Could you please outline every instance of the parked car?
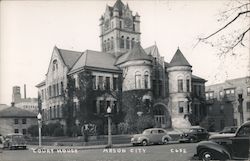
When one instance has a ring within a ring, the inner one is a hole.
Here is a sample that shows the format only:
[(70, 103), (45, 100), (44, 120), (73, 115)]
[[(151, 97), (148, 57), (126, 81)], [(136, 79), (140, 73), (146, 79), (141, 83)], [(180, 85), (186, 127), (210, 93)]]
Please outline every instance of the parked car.
[(183, 136), (184, 132), (178, 129), (169, 129), (171, 130), (167, 130), (167, 134), (171, 137), (171, 141), (180, 141), (181, 137)]
[(16, 149), (21, 148), (26, 149), (27, 145), (26, 146), (26, 142), (23, 135), (21, 134), (13, 133), (15, 134), (8, 134), (8, 135), (4, 137), (3, 144), (3, 148), (14, 149)]
[(248, 160), (249, 158), (250, 146), (249, 141), (250, 143), (250, 121), (246, 121), (240, 128), (238, 128), (235, 134), (217, 134), (210, 136), (209, 141), (205, 141), (201, 142), (197, 145), (197, 152), (196, 156), (197, 156), (202, 160), (208, 161), (209, 160), (225, 160), (229, 159), (230, 160)]
[(184, 129), (183, 130), (184, 132), (180, 140), (180, 142), (198, 142), (203, 140), (207, 140), (209, 136), (209, 134), (207, 130), (199, 126), (191, 126), (190, 128)]
[(161, 128), (150, 128), (152, 129), (148, 129), (144, 130), (142, 134), (138, 134), (133, 136), (131, 139), (132, 146), (133, 145), (141, 145), (145, 146), (151, 144), (167, 144), (171, 139), (172, 138), (168, 135), (166, 130)]
[(218, 132), (221, 134), (226, 133), (235, 133), (238, 128), (237, 126), (226, 126), (228, 127), (224, 127), (222, 131)]

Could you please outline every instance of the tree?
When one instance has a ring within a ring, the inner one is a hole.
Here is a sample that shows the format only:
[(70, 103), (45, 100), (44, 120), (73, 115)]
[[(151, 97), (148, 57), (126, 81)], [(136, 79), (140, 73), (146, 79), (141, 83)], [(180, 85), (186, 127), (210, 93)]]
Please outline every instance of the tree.
[(229, 2), (227, 5), (227, 9), (220, 14), (220, 19), (219, 17), (218, 21), (223, 23), (222, 27), (211, 33), (206, 36), (198, 38), (198, 41), (196, 45), (197, 45), (201, 42), (208, 44), (219, 49), (221, 55), (226, 54), (231, 52), (233, 56), (235, 53), (234, 49), (235, 49), (240, 46), (247, 47), (249, 46), (248, 39), (249, 39), (250, 25), (250, 2), (249, 0), (245, 1), (240, 1), (236, 0), (236, 1)]

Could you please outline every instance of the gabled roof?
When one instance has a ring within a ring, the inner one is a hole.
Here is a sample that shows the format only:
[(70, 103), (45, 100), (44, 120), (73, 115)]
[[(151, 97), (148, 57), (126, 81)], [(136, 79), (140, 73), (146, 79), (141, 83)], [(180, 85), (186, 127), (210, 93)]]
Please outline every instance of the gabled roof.
[(15, 107), (16, 106), (12, 106), (7, 108), (6, 108), (0, 111), (0, 118), (8, 118), (23, 117), (32, 118), (36, 118), (36, 114), (32, 112), (19, 108)]
[(44, 86), (46, 83), (44, 79), (43, 81), (36, 85), (37, 88)]
[(72, 68), (69, 73), (71, 73), (75, 71), (79, 70), (85, 67), (91, 67), (103, 69), (117, 70), (121, 70), (119, 68), (114, 65), (116, 60), (115, 56), (112, 55), (107, 53), (95, 51), (90, 50), (86, 50), (77, 61)]
[(115, 64), (117, 65), (123, 63), (128, 62), (126, 61), (137, 60), (150, 60), (151, 62), (152, 58), (148, 55), (146, 55), (148, 54), (144, 51), (139, 42), (136, 42), (134, 45), (134, 47), (126, 53), (119, 57), (116, 62)]
[(148, 55), (152, 55), (154, 57), (160, 57), (159, 50), (158, 52), (158, 47), (155, 45), (153, 45), (149, 47), (144, 49), (144, 50)]
[(170, 62), (169, 66), (171, 67), (176, 66), (188, 66), (192, 67), (191, 66), (182, 53), (179, 49), (180, 48), (178, 48), (175, 54)]
[(82, 52), (73, 51), (69, 50), (61, 49), (57, 48), (62, 59), (65, 65), (70, 69), (72, 68), (75, 63), (82, 54)]

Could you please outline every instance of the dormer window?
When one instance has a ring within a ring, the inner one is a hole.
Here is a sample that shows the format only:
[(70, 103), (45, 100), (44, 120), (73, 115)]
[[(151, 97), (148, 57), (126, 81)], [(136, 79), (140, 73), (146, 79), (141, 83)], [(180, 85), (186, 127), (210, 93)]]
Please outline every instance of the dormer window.
[(53, 63), (53, 71), (58, 70), (58, 64), (57, 60), (54, 60)]

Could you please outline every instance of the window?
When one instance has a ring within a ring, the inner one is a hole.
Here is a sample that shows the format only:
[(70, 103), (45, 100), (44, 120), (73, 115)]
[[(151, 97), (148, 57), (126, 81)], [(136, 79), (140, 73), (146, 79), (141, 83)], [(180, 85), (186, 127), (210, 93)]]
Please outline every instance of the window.
[(107, 51), (111, 50), (110, 49), (110, 39), (108, 39), (107, 42)]
[(100, 113), (104, 113), (105, 112), (104, 105), (104, 101), (102, 99), (100, 102)]
[(130, 47), (130, 42), (129, 37), (127, 37), (126, 42), (126, 49), (129, 49)]
[(50, 85), (49, 88), (49, 97), (52, 97), (52, 90)]
[(134, 46), (135, 40), (133, 37), (131, 43), (131, 48), (135, 47)]
[(103, 44), (103, 51), (106, 52), (106, 39)]
[(184, 111), (184, 102), (182, 101), (180, 101), (178, 102), (179, 106), (178, 104), (179, 108), (179, 113), (183, 113)]
[(190, 92), (190, 80), (188, 79), (187, 78), (186, 83), (187, 92)]
[(113, 81), (113, 90), (117, 90), (118, 82), (118, 78), (115, 78), (114, 76)]
[(212, 91), (208, 92), (206, 94), (206, 100), (209, 100), (214, 99), (214, 92)]
[(225, 92), (226, 96), (234, 96), (235, 92), (235, 89), (225, 89)]
[(61, 94), (65, 93), (64, 92), (63, 82), (61, 82)]
[(26, 124), (26, 118), (23, 118), (22, 120), (22, 124)]
[(52, 66), (53, 70), (54, 71), (58, 69), (58, 65), (57, 60), (54, 60), (53, 63), (53, 68)]
[(183, 80), (182, 79), (178, 79), (178, 92), (183, 92)]
[[(112, 36), (111, 39), (111, 43), (110, 41), (111, 49), (112, 51), (114, 47), (114, 40)], [(112, 24), (113, 24), (113, 23), (112, 22)]]
[(60, 116), (60, 109), (59, 105), (57, 105), (56, 109), (57, 113), (56, 111), (57, 116), (55, 117), (59, 118)]
[(106, 82), (105, 88), (106, 90), (110, 90), (110, 77), (106, 77), (106, 81), (105, 84)]
[(19, 129), (14, 129), (14, 133), (19, 133)]
[(145, 90), (146, 89), (150, 88), (149, 87), (149, 76), (148, 72), (145, 72), (144, 77)]
[(250, 87), (247, 87), (247, 95), (250, 95)]
[(133, 31), (135, 31), (135, 24), (133, 24)]
[(56, 106), (54, 106), (53, 109), (53, 118), (56, 118)]
[(26, 135), (27, 131), (26, 129), (22, 129), (23, 136), (24, 135)]
[(52, 119), (52, 107), (50, 107), (49, 110), (49, 119)]
[(122, 36), (120, 40), (120, 48), (124, 48), (124, 36)]
[(247, 107), (246, 111), (249, 112), (250, 112), (250, 102), (246, 102), (246, 109)]
[(99, 76), (98, 79), (99, 77), (98, 84), (98, 89), (101, 89), (102, 90), (104, 85), (103, 82), (104, 84), (103, 80), (103, 76)]
[(136, 89), (140, 89), (141, 87), (141, 74), (138, 72), (136, 72), (135, 75), (135, 87)]
[(14, 119), (14, 124), (18, 124), (18, 119)]
[(222, 98), (223, 98), (223, 91), (220, 91), (219, 93), (219, 97)]
[(224, 112), (224, 106), (222, 104), (220, 107), (220, 114), (223, 114)]
[(119, 22), (119, 27), (122, 28), (122, 21)]
[(92, 76), (92, 85), (93, 89), (96, 89), (96, 76)]

